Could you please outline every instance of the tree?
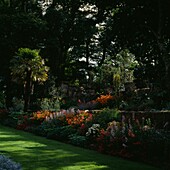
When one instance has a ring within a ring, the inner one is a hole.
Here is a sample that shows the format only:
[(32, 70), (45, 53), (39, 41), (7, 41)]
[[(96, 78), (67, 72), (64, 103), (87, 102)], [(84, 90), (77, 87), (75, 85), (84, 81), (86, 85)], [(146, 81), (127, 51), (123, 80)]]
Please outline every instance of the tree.
[[(162, 87), (169, 82), (169, 72), (170, 68), (169, 63), (169, 44), (170, 36), (169, 32), (170, 26), (170, 16), (168, 12), (170, 3), (168, 0), (151, 0), (149, 1), (145, 0), (143, 1), (123, 0), (118, 2), (117, 6), (119, 7), (119, 12), (114, 17), (114, 23), (116, 23), (117, 29), (116, 28), (117, 42), (120, 47), (126, 46), (132, 53), (134, 53), (143, 71), (143, 78), (151, 83), (158, 84), (162, 86)], [(112, 27), (115, 28), (115, 25)]]
[[(125, 84), (133, 82), (134, 78), (134, 77), (133, 73), (135, 68), (137, 67), (138, 63), (135, 59), (135, 56), (127, 49), (123, 49), (125, 50), (122, 50), (117, 54), (113, 56), (107, 57), (102, 65), (103, 66), (98, 67), (98, 73), (96, 77), (96, 81), (100, 83), (100, 87), (102, 85), (104, 85), (103, 88), (111, 87), (113, 88), (114, 86), (115, 93), (118, 93), (120, 90), (120, 88), (124, 88)], [(117, 81), (118, 80), (120, 81)]]
[(16, 54), (11, 60), (11, 67), (10, 67), (13, 80), (19, 83), (20, 81), (24, 86), (24, 111), (27, 111), (29, 106), (31, 93), (33, 93), (33, 82), (43, 82), (47, 80), (48, 76), (48, 72), (49, 68), (46, 66), (45, 65), (45, 61), (44, 61), (39, 54), (40, 51), (36, 50), (32, 50), (28, 48), (20, 48)]
[[(46, 11), (45, 19), (48, 24), (48, 29), (49, 31), (45, 47), (46, 55), (48, 53), (50, 66), (53, 74), (58, 78), (58, 82), (69, 79), (65, 71), (69, 65), (69, 70), (71, 65), (75, 68), (75, 64), (77, 67), (77, 72), (84, 70), (84, 75), (87, 73), (89, 77), (92, 69), (91, 60), (98, 60), (96, 55), (97, 47), (95, 35), (96, 37), (98, 30), (96, 26), (97, 22), (102, 22), (106, 16), (101, 14), (105, 14), (105, 10), (97, 9), (103, 6), (96, 1), (87, 0), (89, 1), (81, 0), (55, 0), (50, 7)], [(74, 74), (74, 76), (79, 76), (78, 74)], [(80, 61), (83, 57), (84, 61), (82, 60)], [(70, 63), (75, 63), (71, 64)]]
[[(64, 80), (74, 82), (77, 78), (82, 85), (85, 83), (90, 84), (90, 80), (94, 81), (97, 76), (102, 65), (106, 65), (106, 61), (117, 54), (122, 50), (129, 49), (134, 55), (139, 64), (139, 68), (135, 70), (135, 74), (139, 82), (143, 80), (160, 87), (168, 92), (169, 85), (170, 69), (169, 59), (170, 43), (170, 23), (169, 6), (170, 2), (167, 0), (145, 0), (141, 1), (127, 0), (112, 1), (108, 0), (39, 0), (22, 0), (2, 0), (0, 3), (0, 53), (1, 59), (0, 66), (0, 74), (7, 77), (6, 75), (10, 60), (15, 51), (20, 47), (25, 47), (33, 49), (38, 49), (42, 47), (41, 56), (48, 56), (48, 62), (51, 72), (56, 78), (58, 84)], [(105, 78), (112, 79), (108, 74)], [(144, 83), (137, 83), (143, 86)]]
[[(21, 47), (25, 47), (33, 49), (38, 49), (42, 47), (44, 43), (45, 37), (46, 24), (45, 23), (42, 19), (35, 8), (30, 6), (31, 10), (28, 12), (21, 11), (19, 5), (20, 5), (19, 0), (5, 0), (1, 2), (0, 3), (0, 56), (0, 76), (2, 76), (3, 80), (3, 84), (6, 88), (5, 87), (6, 100), (7, 108), (10, 108), (12, 105), (12, 96), (14, 95), (15, 89), (11, 80), (10, 72), (9, 68), (10, 64), (10, 61), (14, 53)], [(8, 3), (11, 2), (10, 4)]]

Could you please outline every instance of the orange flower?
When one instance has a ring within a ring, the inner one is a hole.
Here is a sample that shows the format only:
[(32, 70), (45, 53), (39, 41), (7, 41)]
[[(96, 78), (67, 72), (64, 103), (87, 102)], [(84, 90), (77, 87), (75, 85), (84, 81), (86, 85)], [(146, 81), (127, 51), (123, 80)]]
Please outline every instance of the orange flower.
[(69, 116), (71, 115), (67, 116), (66, 115), (66, 120), (69, 125), (81, 125), (83, 123), (90, 121), (92, 118), (92, 114), (84, 112), (79, 112), (81, 113), (76, 114)]
[(33, 113), (33, 117), (35, 120), (44, 119), (48, 116), (51, 116), (49, 115), (53, 112), (47, 111), (38, 111)]
[(103, 104), (107, 104), (109, 100), (113, 100), (113, 95), (112, 97), (109, 93), (108, 95), (102, 95), (96, 99), (96, 101), (102, 104), (103, 106)]

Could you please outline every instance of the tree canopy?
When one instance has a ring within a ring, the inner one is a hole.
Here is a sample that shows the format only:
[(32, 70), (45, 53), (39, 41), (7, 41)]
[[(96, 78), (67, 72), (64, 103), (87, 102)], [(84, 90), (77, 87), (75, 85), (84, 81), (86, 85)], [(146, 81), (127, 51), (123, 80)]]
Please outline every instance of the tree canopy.
[[(16, 51), (21, 48), (41, 49), (41, 56), (47, 56), (50, 69), (50, 74), (56, 77), (56, 83), (59, 84), (64, 81), (73, 82), (79, 80), (80, 83), (86, 83), (90, 84), (91, 81), (95, 81), (95, 77), (101, 73), (100, 68), (105, 65), (108, 60), (112, 57), (112, 62), (116, 62), (115, 56), (127, 48), (134, 57), (138, 64), (134, 71), (135, 81), (138, 86), (144, 87), (144, 81), (157, 88), (165, 89), (168, 93), (170, 85), (170, 31), (170, 19), (169, 10), (170, 2), (167, 0), (145, 0), (141, 1), (127, 0), (116, 0), (112, 1), (108, 0), (44, 0), (40, 1), (34, 0), (27, 1), (9, 0), (4, 0), (0, 2), (0, 52), (1, 62), (0, 66), (1, 76), (8, 79), (9, 75), (9, 62)], [(127, 57), (123, 58), (124, 63)]]

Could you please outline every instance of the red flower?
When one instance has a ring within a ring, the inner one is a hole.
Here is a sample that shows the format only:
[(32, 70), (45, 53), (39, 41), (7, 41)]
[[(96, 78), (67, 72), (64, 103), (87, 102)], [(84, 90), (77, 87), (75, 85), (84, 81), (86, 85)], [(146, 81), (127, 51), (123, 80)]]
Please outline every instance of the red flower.
[(139, 141), (132, 143), (135, 145), (141, 145), (141, 142)]
[(128, 136), (134, 138), (135, 136), (135, 135), (129, 128), (128, 132)]

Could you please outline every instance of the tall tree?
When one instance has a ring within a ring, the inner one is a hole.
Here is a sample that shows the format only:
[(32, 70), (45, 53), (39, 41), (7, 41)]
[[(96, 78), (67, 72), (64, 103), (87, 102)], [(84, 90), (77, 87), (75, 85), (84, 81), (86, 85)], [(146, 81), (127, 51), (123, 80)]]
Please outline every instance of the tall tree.
[(7, 0), (5, 0), (4, 3), (0, 3), (0, 50), (0, 61), (1, 59), (0, 66), (0, 76), (2, 76), (4, 80), (4, 84), (7, 88), (6, 89), (6, 96), (8, 104), (7, 103), (8, 107), (11, 107), (11, 102), (10, 102), (13, 94), (10, 94), (14, 91), (10, 89), (14, 88), (13, 87), (12, 83), (11, 85), (10, 70), (9, 72), (10, 61), (14, 53), (21, 47), (26, 47), (34, 49), (38, 49), (42, 47), (44, 43), (44, 41), (46, 26), (45, 22), (42, 20), (41, 15), (39, 15), (36, 9), (32, 8), (32, 11), (27, 12), (23, 12), (20, 8), (16, 0), (8, 1), (14, 4), (10, 5)]
[[(119, 7), (119, 12), (114, 17), (114, 21), (118, 27), (117, 27), (116, 31), (117, 37), (117, 42), (121, 47), (125, 46), (129, 48), (136, 56), (138, 61), (143, 69), (143, 78), (147, 79), (153, 83), (160, 83), (165, 81), (169, 81), (168, 75), (169, 66), (168, 61), (169, 55), (169, 50), (168, 46), (170, 37), (169, 31), (170, 27), (170, 17), (168, 13), (168, 8), (170, 4), (168, 0), (160, 1), (161, 0), (141, 1), (135, 1), (131, 0), (123, 1), (123, 0), (118, 2), (117, 6)], [(114, 29), (114, 24), (113, 27)]]
[[(80, 65), (82, 67), (81, 70), (85, 70), (90, 73), (91, 69), (91, 61), (94, 56), (95, 50), (97, 46), (95, 41), (95, 35), (98, 31), (96, 25), (98, 22), (102, 22), (102, 19), (97, 19), (103, 15), (98, 15), (98, 8), (95, 1), (73, 0), (65, 1), (55, 0), (51, 6), (47, 11), (45, 17), (49, 27), (49, 33), (47, 38), (46, 51), (50, 56), (49, 61), (50, 61), (53, 73), (57, 76), (59, 81), (66, 79), (65, 71), (70, 62), (73, 63), (73, 68), (77, 62), (77, 69), (80, 69)], [(84, 57), (84, 62), (83, 60), (79, 61)]]
[(48, 76), (48, 74), (47, 74), (49, 69), (46, 65), (45, 67), (45, 61), (41, 57), (39, 54), (39, 51), (35, 50), (32, 50), (28, 48), (20, 48), (16, 54), (11, 61), (11, 68), (10, 66), (12, 76), (14, 81), (19, 82), (21, 82), (24, 86), (24, 102), (25, 100), (24, 107), (24, 111), (27, 111), (29, 106), (31, 93), (33, 93), (33, 82), (43, 82), (47, 80)]

